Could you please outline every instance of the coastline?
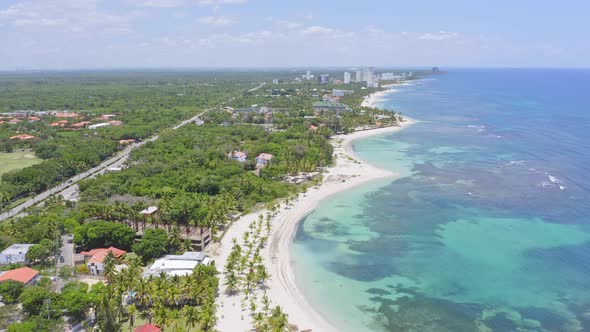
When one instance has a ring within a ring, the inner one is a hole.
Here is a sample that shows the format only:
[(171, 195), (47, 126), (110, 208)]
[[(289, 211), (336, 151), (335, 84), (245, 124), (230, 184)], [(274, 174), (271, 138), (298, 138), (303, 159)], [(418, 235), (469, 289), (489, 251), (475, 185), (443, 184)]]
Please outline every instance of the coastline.
[[(359, 131), (346, 135), (336, 135), (331, 140), (334, 147), (335, 165), (324, 172), (322, 185), (310, 188), (305, 194), (300, 194), (294, 201), (291, 207), (281, 206), (273, 222), (273, 229), (267, 245), (262, 251), (265, 265), (271, 276), (266, 292), (273, 306), (280, 305), (289, 318), (289, 322), (297, 326), (299, 330), (326, 331), (338, 331), (335, 327), (309, 304), (303, 293), (297, 286), (290, 256), (290, 247), (300, 221), (313, 211), (322, 200), (330, 196), (368, 182), (385, 178), (392, 181), (400, 177), (400, 174), (373, 166), (359, 159), (354, 152), (352, 144), (355, 140), (371, 136), (397, 132), (417, 122), (405, 117), (406, 121), (397, 126)], [(250, 331), (252, 324), (252, 319), (247, 310), (243, 310), (241, 295), (229, 295), (222, 291), (219, 296), (217, 329), (221, 331)], [(243, 234), (248, 231), (248, 225), (267, 211), (258, 211), (242, 217), (231, 226), (219, 245), (210, 254), (216, 261), (217, 267), (223, 269), (231, 250), (233, 238), (241, 239)], [(224, 288), (225, 277), (220, 274), (220, 288)], [(367, 102), (376, 103), (376, 97)], [(262, 298), (262, 291), (258, 291), (258, 297)], [(376, 93), (387, 93), (387, 90)]]
[(386, 85), (382, 87), (388, 87), (389, 89), (384, 90), (376, 92), (366, 96), (363, 100), (360, 106), (362, 107), (366, 107), (377, 108), (376, 104), (382, 101), (383, 100), (383, 96), (398, 91), (392, 88), (401, 84), (389, 84), (391, 85)]

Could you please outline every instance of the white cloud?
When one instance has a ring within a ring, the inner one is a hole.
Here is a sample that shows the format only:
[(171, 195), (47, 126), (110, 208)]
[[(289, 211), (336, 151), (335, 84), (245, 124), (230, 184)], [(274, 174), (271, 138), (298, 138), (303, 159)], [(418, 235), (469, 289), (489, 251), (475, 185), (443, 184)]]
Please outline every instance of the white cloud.
[(175, 8), (182, 7), (186, 4), (185, 0), (129, 0), (131, 3), (137, 6), (149, 7), (160, 8)]
[(127, 2), (137, 6), (149, 7), (160, 8), (177, 8), (182, 7), (193, 4), (202, 5), (213, 6), (217, 7), (221, 5), (232, 4), (240, 4), (247, 3), (249, 0), (127, 0)]
[(286, 20), (282, 19), (275, 19), (271, 17), (267, 18), (267, 20), (274, 24), (277, 28), (288, 29), (294, 29), (303, 26), (303, 24), (299, 22)]
[(205, 16), (207, 17), (202, 17), (197, 20), (199, 23), (217, 26), (225, 26), (230, 25), (236, 22), (234, 18), (226, 16)]
[(335, 30), (334, 29), (320, 26), (310, 26), (302, 31), (304, 35), (305, 34), (326, 34), (335, 32)]
[(84, 1), (72, 0), (56, 0), (52, 1), (38, 0), (32, 0), (12, 5), (5, 9), (0, 11), (0, 23), (4, 22), (22, 29), (40, 29), (44, 32), (47, 30), (53, 31), (70, 32), (80, 32), (84, 31), (101, 32), (128, 32), (132, 30), (132, 23), (134, 19), (142, 15), (142, 13), (137, 11), (130, 12), (125, 15), (117, 15), (98, 8), (98, 0), (88, 0)]
[(203, 5), (212, 5), (217, 6), (227, 4), (241, 4), (246, 3), (249, 1), (247, 0), (198, 0), (194, 1), (198, 4)]
[(456, 39), (460, 36), (459, 35), (458, 33), (454, 33), (448, 32), (441, 30), (442, 31), (432, 33), (430, 32), (424, 33), (418, 37), (420, 38), (418, 39), (425, 40), (441, 41), (443, 40)]

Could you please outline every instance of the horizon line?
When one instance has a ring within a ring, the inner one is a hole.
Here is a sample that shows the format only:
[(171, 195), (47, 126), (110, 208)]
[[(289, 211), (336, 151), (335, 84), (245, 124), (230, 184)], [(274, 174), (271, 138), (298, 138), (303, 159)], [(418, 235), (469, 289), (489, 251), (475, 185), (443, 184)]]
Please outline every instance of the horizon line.
[(537, 69), (552, 70), (589, 70), (590, 66), (587, 67), (575, 66), (570, 67), (562, 66), (499, 66), (423, 66), (393, 66), (389, 65), (385, 66), (372, 65), (340, 66), (300, 66), (249, 66), (245, 67), (235, 66), (188, 67), (108, 67), (86, 68), (82, 67), (78, 68), (36, 68), (14, 69), (0, 69), (0, 73), (46, 72), (72, 72), (95, 71), (184, 71), (247, 70), (267, 70), (271, 71), (286, 70), (318, 70), (322, 69), (327, 70), (352, 70), (367, 67), (373, 67), (377, 69), (429, 70), (436, 67), (442, 70), (451, 69), (465, 69), (469, 70), (474, 69), (490, 69), (533, 70)]

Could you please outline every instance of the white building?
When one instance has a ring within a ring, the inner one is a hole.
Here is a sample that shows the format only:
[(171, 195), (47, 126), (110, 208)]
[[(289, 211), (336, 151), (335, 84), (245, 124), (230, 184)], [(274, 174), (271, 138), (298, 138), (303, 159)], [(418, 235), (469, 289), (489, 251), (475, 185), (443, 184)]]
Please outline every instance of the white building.
[(312, 71), (308, 70), (306, 72), (305, 78), (306, 80), (310, 80), (312, 79), (311, 72)]
[(16, 263), (27, 263), (26, 255), (30, 247), (35, 244), (14, 244), (3, 250), (0, 254), (0, 265)]
[(360, 69), (358, 69), (356, 70), (355, 81), (357, 82), (361, 82), (363, 81), (362, 77), (362, 73)]
[(91, 275), (99, 275), (104, 273), (104, 261), (111, 252), (115, 258), (119, 259), (125, 255), (126, 251), (113, 247), (107, 248), (99, 248), (93, 249), (89, 251), (83, 251), (79, 254), (85, 258), (89, 258), (86, 264)]
[(242, 151), (234, 151), (230, 153), (228, 157), (231, 159), (235, 160), (242, 163), (246, 161), (247, 159), (247, 153)]
[(393, 80), (397, 77), (396, 76), (394, 73), (388, 72), (390, 73), (382, 73), (381, 78), (383, 80)]
[(351, 74), (349, 72), (345, 72), (344, 75), (344, 84), (350, 84), (351, 80)]
[(256, 158), (256, 167), (259, 168), (266, 167), (264, 166), (268, 165), (274, 156), (272, 154), (266, 153), (260, 153)]
[(169, 276), (179, 275), (180, 276), (192, 274), (195, 267), (200, 264), (208, 265), (212, 262), (205, 254), (204, 252), (186, 252), (181, 255), (167, 255), (158, 259), (144, 272), (144, 276), (154, 275), (156, 276), (162, 273), (164, 273)]
[(365, 80), (367, 83), (367, 87), (373, 87), (374, 78), (373, 77), (374, 68), (372, 67), (368, 67), (370, 68), (365, 68), (365, 76), (366, 74)]
[(96, 129), (102, 127), (109, 126), (112, 124), (110, 123), (99, 123), (97, 124), (96, 124), (88, 126), (88, 129)]
[(276, 85), (277, 84), (279, 84), (279, 80), (278, 79), (274, 79), (273, 78), (272, 83)]

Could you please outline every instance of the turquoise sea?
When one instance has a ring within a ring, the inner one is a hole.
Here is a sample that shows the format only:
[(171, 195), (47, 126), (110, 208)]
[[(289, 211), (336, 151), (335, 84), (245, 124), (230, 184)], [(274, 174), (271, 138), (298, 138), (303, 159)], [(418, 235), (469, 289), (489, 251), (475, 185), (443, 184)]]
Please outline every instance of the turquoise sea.
[(355, 141), (354, 148), (362, 159), (377, 166), (402, 172), (402, 179), (367, 184), (324, 200), (300, 225), (291, 250), (297, 283), (313, 306), (341, 331), (590, 331), (590, 90), (590, 70), (454, 70), (394, 88), (380, 104), (384, 108), (399, 111), (422, 122), (397, 133)]

